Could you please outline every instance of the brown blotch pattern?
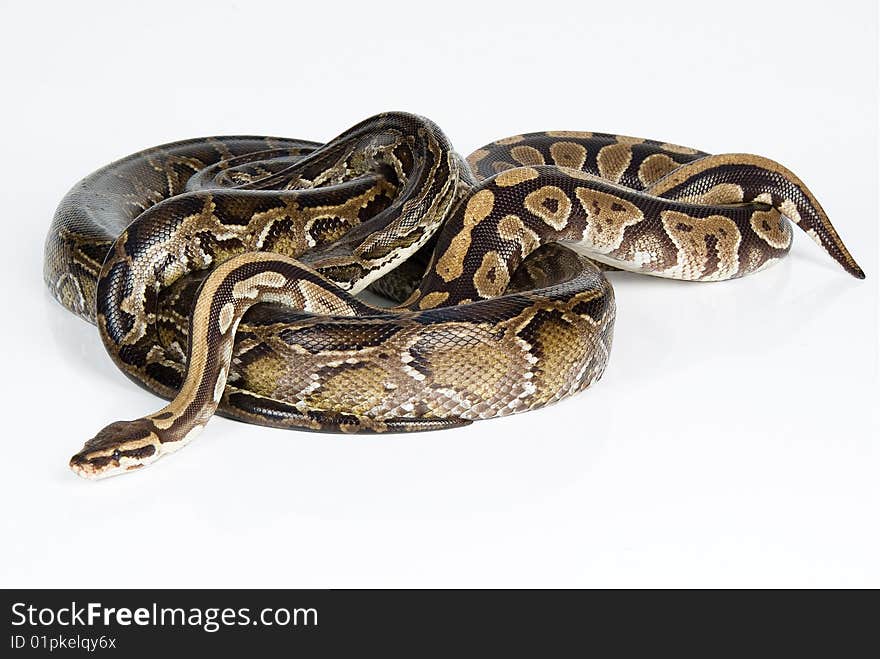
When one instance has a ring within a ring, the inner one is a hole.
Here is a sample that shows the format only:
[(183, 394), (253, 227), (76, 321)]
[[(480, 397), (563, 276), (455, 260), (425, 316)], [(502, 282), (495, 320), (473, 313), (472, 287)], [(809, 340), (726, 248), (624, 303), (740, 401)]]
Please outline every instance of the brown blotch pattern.
[(449, 296), (449, 292), (439, 292), (435, 291), (426, 295), (420, 300), (418, 305), (420, 309), (429, 309), (437, 307), (445, 301)]
[(550, 152), (555, 165), (575, 169), (581, 169), (586, 161), (587, 151), (585, 147), (575, 142), (554, 142), (550, 147)]
[(503, 240), (514, 241), (520, 246), (520, 253), (523, 258), (539, 246), (540, 242), (539, 236), (531, 229), (525, 226), (522, 220), (517, 215), (508, 214), (500, 219), (498, 225), (498, 234)]
[(587, 222), (584, 238), (588, 243), (590, 247), (602, 253), (607, 253), (619, 247), (623, 239), (626, 228), (641, 222), (644, 218), (642, 211), (632, 203), (613, 195), (588, 188), (578, 187), (575, 191), (576, 196), (587, 216)]
[(796, 224), (801, 224), (802, 220), (800, 213), (797, 208), (796, 204), (791, 199), (784, 199), (779, 208), (782, 213), (793, 222)]
[(646, 186), (651, 185), (679, 167), (679, 164), (666, 154), (654, 154), (647, 157), (640, 165), (638, 171), (638, 177), (642, 184)]
[(497, 251), (487, 251), (483, 256), (481, 264), (475, 273), (473, 280), (476, 291), (482, 298), (492, 298), (503, 294), (510, 280), (509, 272), (505, 261)]
[[(735, 223), (728, 218), (716, 214), (705, 218), (695, 218), (677, 211), (662, 211), (661, 216), (663, 225), (678, 250), (678, 263), (666, 274), (688, 280), (720, 280), (735, 277), (739, 269), (738, 251), (742, 236)], [(714, 267), (710, 267), (710, 259), (715, 262)]]
[[(409, 348), (408, 354), (417, 355), (431, 352), (430, 374), (432, 390), (439, 392), (431, 404), (439, 408), (435, 411), (474, 419), (507, 414), (526, 409), (524, 398), (534, 392), (530, 375), (533, 359), (521, 341), (503, 327), (495, 327), (491, 323), (473, 324), (467, 327), (460, 324), (441, 324), (425, 330)], [(408, 363), (408, 370), (426, 370), (415, 361)], [(459, 339), (453, 344), (447, 340), (448, 332), (454, 332)]]
[(514, 160), (522, 165), (527, 166), (542, 165), (546, 164), (544, 157), (537, 149), (531, 146), (522, 145), (511, 148), (510, 153)]
[[(604, 359), (606, 348), (599, 339), (595, 324), (586, 318), (554, 309), (537, 311), (527, 325), (525, 334), (532, 353), (541, 356), (535, 366), (533, 382), (538, 391), (550, 391), (555, 383), (562, 381), (568, 383), (568, 389), (560, 390), (557, 383), (555, 400), (583, 389), (595, 380), (601, 371), (596, 369), (593, 361), (597, 354), (604, 355), (597, 362)], [(559, 350), (559, 346), (570, 346), (572, 350)], [(558, 374), (564, 374), (561, 379)]]
[(778, 249), (789, 249), (792, 239), (792, 230), (787, 222), (776, 209), (771, 209), (767, 211), (757, 211), (753, 213), (750, 219), (750, 225), (756, 234), (772, 247)]
[(632, 159), (632, 150), (630, 145), (625, 143), (618, 143), (605, 146), (600, 150), (597, 156), (597, 162), (600, 174), (604, 178), (614, 182), (619, 182), (622, 175), (629, 165)]
[(623, 144), (632, 145), (641, 144), (645, 142), (645, 138), (634, 137), (628, 136), (618, 135), (614, 137), (618, 143)]
[(482, 189), (473, 195), (467, 203), (464, 214), (462, 230), (453, 237), (448, 248), (438, 260), (435, 266), (435, 271), (444, 281), (449, 282), (454, 280), (461, 276), (464, 268), (464, 259), (471, 243), (471, 232), (480, 222), (488, 216), (494, 205), (494, 195), (490, 189)]
[(567, 194), (557, 186), (546, 185), (528, 194), (524, 201), (525, 208), (543, 220), (548, 225), (557, 230), (565, 228), (572, 209), (571, 202)]
[(730, 204), (741, 203), (744, 198), (744, 192), (741, 186), (730, 183), (722, 183), (714, 186), (708, 190), (701, 194), (684, 197), (676, 197), (680, 201), (698, 204), (709, 205)]
[(528, 167), (520, 167), (507, 170), (497, 175), (493, 182), (500, 187), (509, 187), (514, 186), (529, 180), (537, 178), (540, 174), (535, 169)]
[(677, 248), (659, 227), (644, 230), (625, 235), (623, 242), (615, 252), (615, 258), (629, 263), (637, 267), (636, 269), (652, 272), (661, 272), (675, 265), (677, 261)]

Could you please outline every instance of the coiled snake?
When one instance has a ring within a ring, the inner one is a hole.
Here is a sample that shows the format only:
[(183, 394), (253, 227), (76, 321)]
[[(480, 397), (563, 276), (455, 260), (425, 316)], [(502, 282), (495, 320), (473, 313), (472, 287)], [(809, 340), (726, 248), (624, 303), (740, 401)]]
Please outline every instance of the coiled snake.
[[(140, 468), (188, 443), (215, 412), (251, 423), (308, 429), (375, 432), (438, 429), (541, 407), (586, 388), (603, 374), (610, 349), (615, 312), (612, 288), (600, 270), (608, 267), (685, 280), (714, 281), (744, 276), (769, 265), (788, 253), (793, 235), (787, 218), (802, 228), (853, 276), (864, 277), (815, 198), (797, 177), (776, 162), (753, 155), (714, 155), (656, 141), (597, 133), (551, 132), (514, 136), (479, 149), (464, 162), (432, 121), (400, 112), (369, 118), (326, 144), (278, 138), (222, 137), (183, 141), (143, 151), (100, 169), (73, 188), (60, 203), (46, 243), (45, 279), (53, 295), (67, 308), (96, 325), (113, 360), (130, 378), (171, 402), (160, 411), (137, 420), (111, 423), (69, 461), (76, 474), (95, 479)], [(393, 309), (367, 305), (354, 295), (368, 287), (398, 303)]]

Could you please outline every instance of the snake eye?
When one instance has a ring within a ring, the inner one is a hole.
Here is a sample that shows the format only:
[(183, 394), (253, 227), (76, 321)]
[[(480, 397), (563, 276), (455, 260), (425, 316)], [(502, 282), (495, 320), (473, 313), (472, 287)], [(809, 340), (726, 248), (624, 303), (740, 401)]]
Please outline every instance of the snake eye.
[(116, 449), (113, 453), (111, 457), (112, 457), (112, 459), (118, 462), (121, 456), (120, 450)]

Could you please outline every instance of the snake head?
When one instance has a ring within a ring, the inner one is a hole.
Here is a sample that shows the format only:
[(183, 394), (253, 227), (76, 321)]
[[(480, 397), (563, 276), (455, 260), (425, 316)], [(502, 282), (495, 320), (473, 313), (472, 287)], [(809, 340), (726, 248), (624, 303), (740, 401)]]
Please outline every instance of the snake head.
[(154, 425), (149, 419), (144, 418), (133, 421), (120, 421), (109, 424), (84, 444), (82, 450), (73, 456), (69, 463), (72, 470), (80, 476), (89, 479), (100, 479), (134, 470), (147, 465), (158, 458), (161, 444)]

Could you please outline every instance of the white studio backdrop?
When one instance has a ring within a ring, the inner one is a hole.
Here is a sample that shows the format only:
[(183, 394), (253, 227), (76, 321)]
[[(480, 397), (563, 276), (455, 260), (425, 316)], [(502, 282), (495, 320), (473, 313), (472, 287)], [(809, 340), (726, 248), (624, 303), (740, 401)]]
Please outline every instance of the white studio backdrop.
[[(826, 2), (456, 3), (131, 2), (25, 3), (0, 1), (0, 67), (4, 137), (0, 197), (4, 218), (2, 337), (4, 347), (0, 586), (879, 586), (878, 475), (877, 8), (873, 1)], [(164, 404), (120, 375), (104, 352), (95, 328), (68, 314), (49, 297), (42, 282), (42, 243), (56, 203), (79, 178), (120, 156), (160, 143), (209, 134), (265, 134), (325, 140), (380, 110), (414, 111), (436, 120), (463, 155), (496, 138), (536, 130), (594, 130), (662, 139), (715, 152), (753, 152), (781, 161), (810, 185), (869, 277), (852, 279), (799, 231), (786, 261), (745, 280), (698, 285), (614, 272), (619, 319), (606, 377), (586, 393), (544, 410), (433, 434), (355, 437), (275, 430), (215, 419), (192, 446), (140, 473), (96, 483), (79, 480), (66, 467), (67, 458), (108, 421), (142, 416)]]

